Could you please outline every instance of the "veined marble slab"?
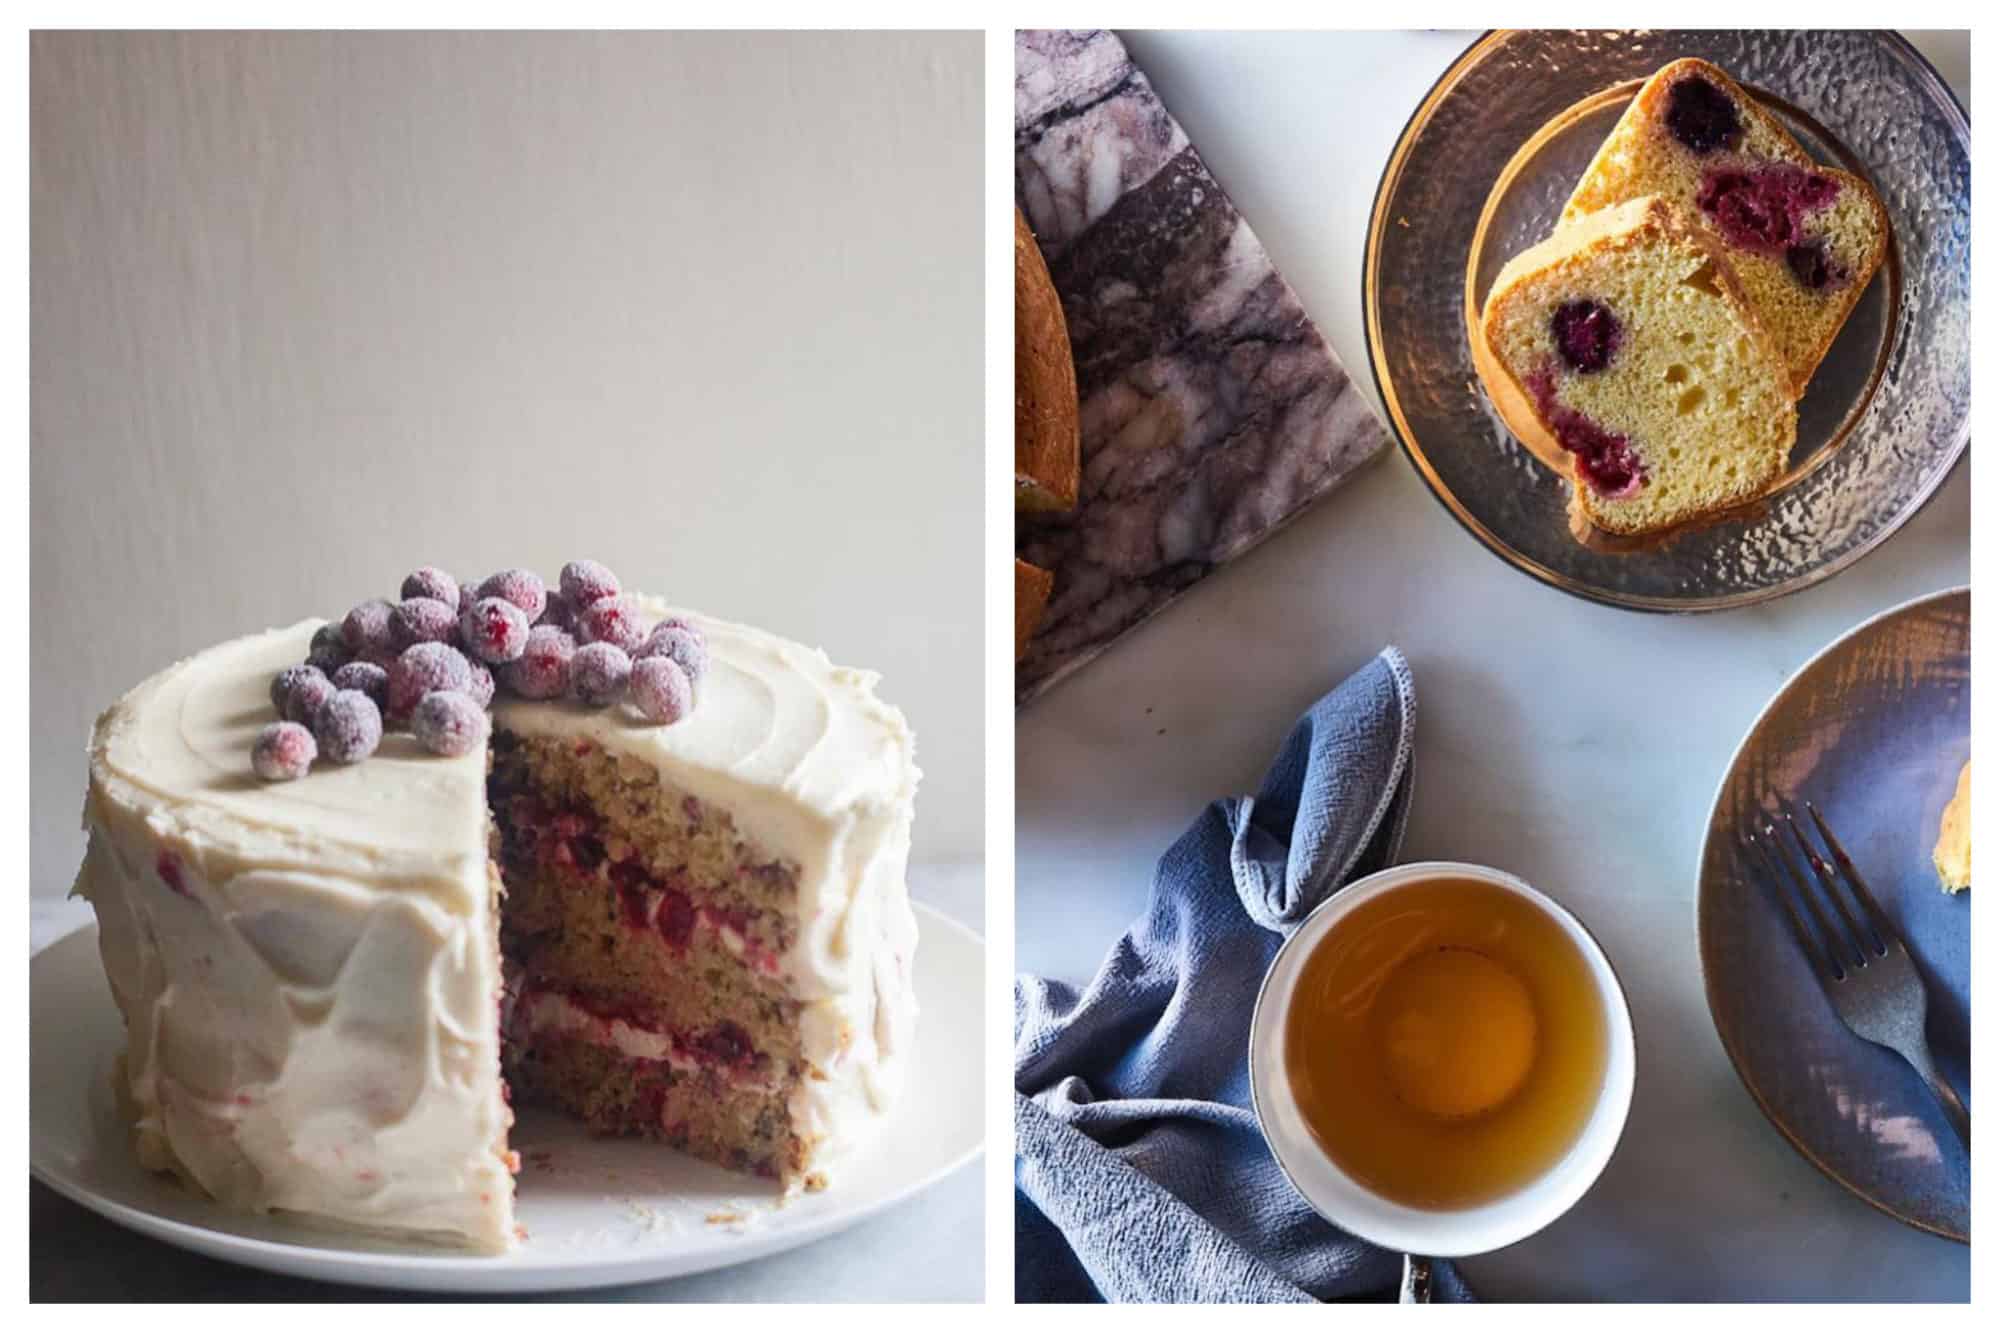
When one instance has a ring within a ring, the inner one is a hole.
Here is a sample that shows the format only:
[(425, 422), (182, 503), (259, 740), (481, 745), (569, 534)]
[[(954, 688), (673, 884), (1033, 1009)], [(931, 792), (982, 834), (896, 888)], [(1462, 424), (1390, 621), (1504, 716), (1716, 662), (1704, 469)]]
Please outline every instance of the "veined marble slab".
[(1016, 673), (1017, 703), (1025, 704), (1209, 573), (1265, 538), (1384, 449), (1389, 436), (1253, 233), (1112, 32), (1022, 31), (1016, 34), (1016, 197), (1043, 249), (1068, 322), (1080, 393), (1082, 473), (1078, 508), (1066, 515), (1017, 516), (1017, 549), (1022, 558), (1055, 572), (1055, 588), (1043, 621)]

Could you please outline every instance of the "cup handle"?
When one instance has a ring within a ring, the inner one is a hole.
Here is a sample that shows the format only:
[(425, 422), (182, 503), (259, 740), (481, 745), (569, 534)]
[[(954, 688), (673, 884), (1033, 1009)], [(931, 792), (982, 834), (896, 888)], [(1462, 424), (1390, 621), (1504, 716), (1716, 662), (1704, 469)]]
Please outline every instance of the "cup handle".
[(1399, 1304), (1432, 1303), (1432, 1261), (1425, 1257), (1406, 1254), (1403, 1261), (1403, 1268), (1398, 1299)]

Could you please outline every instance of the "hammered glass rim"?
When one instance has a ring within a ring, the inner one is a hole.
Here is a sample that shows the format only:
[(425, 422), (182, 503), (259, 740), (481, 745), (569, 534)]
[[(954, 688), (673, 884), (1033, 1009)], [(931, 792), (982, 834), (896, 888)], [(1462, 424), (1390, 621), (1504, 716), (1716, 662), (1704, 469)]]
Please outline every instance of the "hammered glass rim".
[[(1605, 587), (1553, 567), (1520, 550), (1482, 521), (1447, 485), (1403, 412), (1385, 345), (1381, 305), (1383, 241), (1410, 149), (1467, 73), (1525, 30), (1495, 29), (1481, 34), (1443, 71), (1413, 109), (1384, 164), (1373, 199), (1365, 240), (1361, 282), (1362, 324), (1370, 371), (1385, 410), (1385, 423), (1435, 499), (1476, 540), (1513, 567), (1558, 590), (1587, 601), (1623, 609), (1666, 614), (1689, 614), (1758, 605), (1813, 587), (1852, 566), (1903, 528), (1949, 479), (1970, 444), (1970, 412), (1961, 412), (1941, 457), (1905, 498), (1894, 515), (1860, 542), (1784, 580), (1766, 585), (1706, 595), (1662, 597)], [(1932, 63), (1899, 32), (1883, 31), (1869, 34), (1889, 47), (1927, 90), (1934, 105), (1948, 115), (1952, 132), (1969, 147), (1970, 117)]]

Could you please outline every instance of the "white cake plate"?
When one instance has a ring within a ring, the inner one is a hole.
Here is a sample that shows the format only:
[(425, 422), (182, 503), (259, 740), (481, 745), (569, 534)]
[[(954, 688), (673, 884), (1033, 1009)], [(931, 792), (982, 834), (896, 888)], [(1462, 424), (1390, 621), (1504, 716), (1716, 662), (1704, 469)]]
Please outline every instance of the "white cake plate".
[(511, 1140), (525, 1160), (518, 1181), (518, 1215), (527, 1239), (510, 1255), (478, 1256), (406, 1242), (352, 1237), (286, 1217), (235, 1214), (137, 1165), (118, 1117), (110, 1076), (124, 1032), (99, 964), (94, 924), (35, 954), (31, 964), (31, 1174), (57, 1191), (122, 1226), (188, 1250), (270, 1271), (324, 1280), (424, 1290), (489, 1294), (583, 1289), (670, 1278), (754, 1260), (826, 1237), (917, 1193), (978, 1155), (982, 1142), (983, 946), (970, 930), (918, 903), (918, 1046), (904, 1097), (873, 1143), (841, 1162), (832, 1189), (782, 1202), (775, 1187), (639, 1141), (593, 1139), (575, 1122), (558, 1115), (524, 1110)]

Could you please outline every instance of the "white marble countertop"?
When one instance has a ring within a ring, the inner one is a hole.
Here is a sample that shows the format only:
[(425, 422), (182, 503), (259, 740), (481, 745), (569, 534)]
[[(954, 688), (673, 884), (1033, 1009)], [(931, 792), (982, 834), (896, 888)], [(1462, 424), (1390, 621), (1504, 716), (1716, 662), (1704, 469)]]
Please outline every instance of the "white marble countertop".
[[(915, 1198), (843, 1232), (770, 1258), (676, 1280), (546, 1297), (551, 1300), (717, 1302), (965, 1302), (981, 1300), (984, 1288), (983, 1166), (975, 1160)], [(314, 1301), (425, 1300), (424, 1295), (339, 1286), (272, 1274), (194, 1255), (125, 1229), (30, 1181), (30, 1299), (36, 1301)], [(974, 863), (911, 867), (912, 896), (983, 933), (984, 867)], [(40, 896), (31, 899), (31, 953), (91, 921), (88, 904)]]
[[(1585, 604), (1515, 573), (1456, 525), (1397, 451), (1021, 713), (1017, 741), (1017, 967), (1082, 981), (1144, 904), (1152, 863), (1210, 798), (1250, 790), (1296, 714), (1389, 641), (1409, 654), (1418, 688), (1416, 788), (1405, 857), (1476, 860), (1510, 869), (1562, 899), (1593, 927), (1625, 979), (1637, 1021), (1643, 1077), (1620, 1151), (1576, 1211), (1537, 1237), (1463, 1266), (1488, 1299), (1967, 1299), (1970, 1250), (1892, 1222), (1822, 1176), (1766, 1123), (1732, 1072), (1706, 1012), (1694, 951), (1693, 893), (1699, 841), (1724, 766), (1753, 718), (1782, 680), (1826, 643), (1876, 610), (1969, 579), (1969, 480), (1963, 465), (1917, 519), (1880, 549), (1828, 584), (1756, 609), (1697, 617), (1652, 617)], [(1365, 373), (1359, 276), (1365, 226), (1379, 170), (1412, 108), (1470, 37), (1461, 33), (1137, 34), (1127, 43), (1348, 366)], [(1968, 43), (1963, 35), (1914, 39), (1967, 101)]]

